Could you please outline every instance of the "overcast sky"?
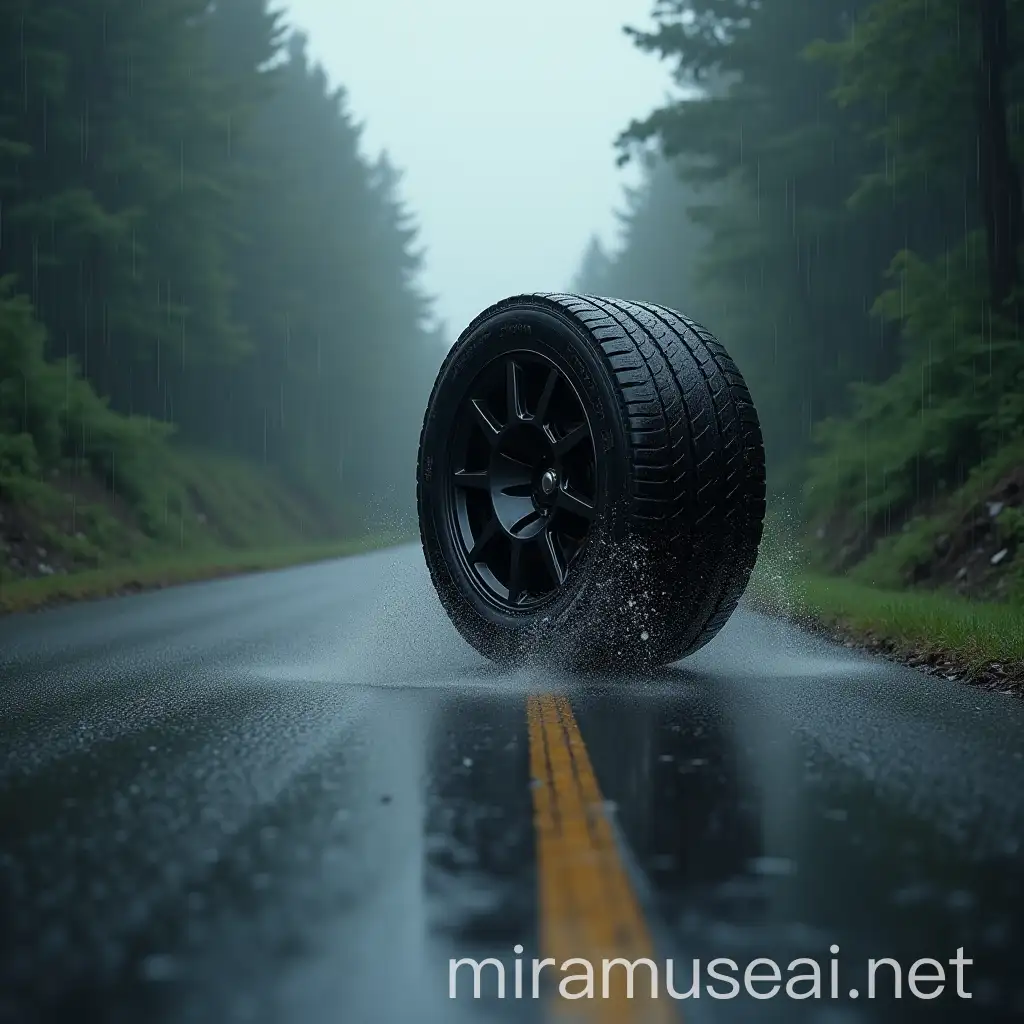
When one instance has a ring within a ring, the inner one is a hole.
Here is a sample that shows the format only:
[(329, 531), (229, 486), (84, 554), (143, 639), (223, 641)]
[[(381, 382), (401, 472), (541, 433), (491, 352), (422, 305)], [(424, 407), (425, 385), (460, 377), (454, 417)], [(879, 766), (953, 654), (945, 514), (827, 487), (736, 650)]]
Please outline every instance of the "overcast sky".
[(293, 24), (309, 33), (311, 52), (348, 91), (352, 111), (366, 126), (363, 145), (370, 156), (385, 147), (404, 174), (403, 193), (418, 221), (428, 257), (424, 281), (452, 338), (484, 307), (512, 292), (568, 288), (585, 244), (594, 231), (610, 241), (615, 235), (614, 209), (620, 206), (622, 184), (633, 176), (615, 167), (613, 140), (629, 121), (654, 109), (670, 88), (670, 67), (636, 49), (622, 31), (622, 25), (648, 26), (652, 0), (290, 0), (287, 5)]

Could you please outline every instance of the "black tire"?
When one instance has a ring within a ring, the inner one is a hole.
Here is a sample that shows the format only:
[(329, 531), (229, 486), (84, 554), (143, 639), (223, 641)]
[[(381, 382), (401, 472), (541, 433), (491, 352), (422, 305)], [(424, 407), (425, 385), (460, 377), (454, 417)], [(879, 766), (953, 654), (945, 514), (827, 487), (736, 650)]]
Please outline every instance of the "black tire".
[[(758, 417), (741, 374), (721, 344), (700, 325), (667, 307), (594, 296), (537, 294), (509, 298), (482, 312), (461, 335), (438, 372), (420, 437), (417, 477), (418, 516), (425, 559), (440, 600), (460, 633), (482, 654), (503, 664), (537, 657), (585, 669), (643, 668), (679, 660), (706, 644), (727, 623), (748, 582), (760, 544), (765, 508), (765, 459)], [(590, 441), (580, 433), (581, 410)], [(502, 398), (502, 379), (513, 384)]]

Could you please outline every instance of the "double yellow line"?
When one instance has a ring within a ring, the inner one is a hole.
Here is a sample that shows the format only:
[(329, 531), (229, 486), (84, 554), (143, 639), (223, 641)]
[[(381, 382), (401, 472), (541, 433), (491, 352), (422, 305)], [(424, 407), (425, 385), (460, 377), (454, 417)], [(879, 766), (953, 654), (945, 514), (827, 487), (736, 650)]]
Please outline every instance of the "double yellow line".
[[(586, 973), (579, 963), (557, 970), (568, 960), (581, 957), (594, 966), (593, 998), (567, 999), (554, 992), (549, 1005), (555, 1017), (604, 1024), (666, 1024), (679, 1020), (660, 989), (658, 999), (651, 999), (650, 971), (641, 965), (635, 969), (633, 999), (626, 994), (627, 971), (619, 965), (610, 970), (607, 999), (603, 997), (603, 959), (655, 960), (654, 945), (622, 860), (584, 742), (567, 699), (558, 695), (529, 696), (527, 707), (535, 824), (538, 847), (541, 955), (556, 960), (555, 978)], [(583, 981), (569, 982), (570, 994), (583, 991)], [(659, 986), (664, 984), (659, 964)]]

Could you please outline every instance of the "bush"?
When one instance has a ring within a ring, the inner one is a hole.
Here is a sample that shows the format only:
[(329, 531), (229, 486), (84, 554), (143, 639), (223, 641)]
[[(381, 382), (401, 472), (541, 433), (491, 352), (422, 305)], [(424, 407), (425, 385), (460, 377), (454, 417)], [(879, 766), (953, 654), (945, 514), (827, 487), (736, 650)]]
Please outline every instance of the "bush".
[(152, 507), (159, 466), (168, 458), (167, 442), (173, 431), (173, 426), (146, 418), (124, 416), (114, 413), (83, 377), (72, 360), (47, 361), (45, 354), (46, 331), (36, 318), (28, 298), (13, 292), (11, 278), (0, 279), (0, 490), (11, 491), (19, 478), (34, 479), (69, 462), (84, 466), (139, 511), (150, 515), (143, 528), (155, 526)]
[(816, 430), (817, 453), (810, 461), (806, 485), (807, 510), (812, 523), (839, 521), (868, 535), (887, 532), (905, 520), (915, 506), (947, 494), (962, 483), (968, 470), (1005, 445), (1024, 436), (1024, 350), (1014, 326), (991, 315), (984, 300), (982, 240), (974, 235), (963, 248), (930, 265), (908, 251), (898, 255), (889, 272), (893, 284), (875, 303), (874, 314), (900, 326), (905, 350), (901, 368), (883, 383), (854, 385), (854, 409), (847, 418), (824, 420)]

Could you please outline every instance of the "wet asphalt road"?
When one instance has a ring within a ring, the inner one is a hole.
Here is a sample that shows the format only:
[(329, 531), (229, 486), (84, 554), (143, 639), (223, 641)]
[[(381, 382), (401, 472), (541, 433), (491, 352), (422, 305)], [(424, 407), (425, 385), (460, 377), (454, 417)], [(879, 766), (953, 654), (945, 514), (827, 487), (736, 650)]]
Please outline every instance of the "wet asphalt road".
[[(821, 1000), (692, 999), (672, 1003), (679, 1019), (693, 1021), (1000, 1021), (1024, 1012), (1024, 702), (948, 684), (845, 650), (744, 611), (700, 655), (647, 679), (585, 681), (497, 671), (459, 640), (433, 596), (417, 549), (401, 548), (337, 562), (12, 618), (0, 622), (0, 1020), (364, 1023), (543, 1020), (543, 1001), (493, 996), (448, 998), (448, 958), (495, 956), (512, 965), (517, 942), (527, 958), (541, 955), (553, 909), (541, 902), (526, 703), (531, 693), (567, 696), (614, 827), (621, 859), (660, 958), (674, 959), (679, 990), (693, 958), (772, 959), (816, 958), (826, 971)], [(970, 1001), (944, 995), (933, 1001), (884, 998), (890, 976), (879, 972), (879, 997), (864, 999), (867, 957), (948, 961), (961, 945), (974, 963), (963, 974)], [(829, 945), (839, 945), (840, 992), (860, 985), (858, 1000), (829, 996)], [(581, 1019), (603, 1019), (592, 1003)]]

